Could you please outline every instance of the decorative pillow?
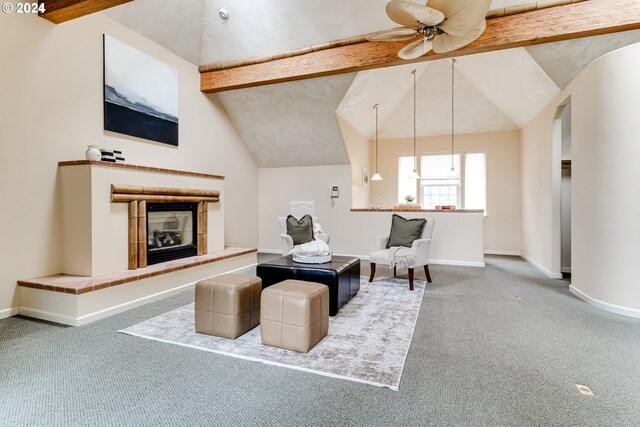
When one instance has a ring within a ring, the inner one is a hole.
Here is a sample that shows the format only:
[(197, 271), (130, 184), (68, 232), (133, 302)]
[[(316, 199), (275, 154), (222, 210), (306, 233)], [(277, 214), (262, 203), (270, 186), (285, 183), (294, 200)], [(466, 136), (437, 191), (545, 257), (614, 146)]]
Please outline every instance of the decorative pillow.
[(295, 245), (307, 243), (313, 241), (313, 228), (312, 217), (307, 214), (298, 220), (290, 214), (286, 219), (287, 234), (291, 236), (293, 240), (293, 244)]
[(423, 229), (426, 223), (426, 219), (423, 218), (409, 219), (404, 218), (396, 214), (393, 214), (390, 235), (387, 245), (387, 248), (400, 246), (411, 247), (414, 240), (419, 239), (422, 234)]

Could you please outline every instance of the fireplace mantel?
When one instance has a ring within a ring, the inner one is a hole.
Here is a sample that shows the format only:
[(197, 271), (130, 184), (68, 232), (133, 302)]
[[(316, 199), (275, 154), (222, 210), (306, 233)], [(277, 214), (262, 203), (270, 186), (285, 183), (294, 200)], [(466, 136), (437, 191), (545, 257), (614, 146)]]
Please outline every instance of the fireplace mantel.
[[(131, 257), (132, 244), (146, 241), (133, 238), (131, 222), (139, 221), (143, 211), (139, 205), (146, 201), (156, 203), (158, 198), (194, 196), (203, 199), (198, 204), (203, 217), (200, 223), (208, 227), (207, 233), (198, 230), (203, 249), (198, 255), (224, 250), (224, 176), (117, 163), (87, 161), (59, 162), (62, 194), (62, 206), (63, 274), (93, 276), (146, 266), (145, 262), (134, 266)], [(131, 205), (135, 198), (138, 205), (137, 213)]]
[(61, 161), (57, 163), (59, 167), (75, 166), (90, 165), (94, 166), (114, 168), (135, 170), (143, 172), (147, 172), (169, 174), (190, 176), (220, 180), (224, 180), (226, 176), (205, 173), (170, 169), (148, 166), (137, 165), (125, 163), (99, 161), (81, 160), (73, 160), (71, 161)]

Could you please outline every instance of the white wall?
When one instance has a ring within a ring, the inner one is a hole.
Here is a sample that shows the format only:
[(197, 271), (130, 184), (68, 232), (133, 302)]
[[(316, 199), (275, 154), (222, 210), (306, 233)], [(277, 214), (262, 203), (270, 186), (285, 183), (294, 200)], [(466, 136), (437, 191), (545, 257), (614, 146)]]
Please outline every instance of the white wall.
[[(369, 169), (369, 178), (371, 178), (375, 172), (375, 161), (370, 168), (370, 142), (368, 138), (362, 134), (348, 122), (337, 115), (338, 121), (351, 166), (352, 174), (351, 188), (352, 194), (352, 208), (368, 208), (370, 204), (370, 190), (371, 184), (364, 184), (362, 178), (363, 172), (363, 168)], [(373, 149), (375, 154), (375, 145)]]
[(571, 155), (572, 161), (571, 200), (572, 292), (600, 308), (640, 318), (640, 287), (637, 283), (640, 272), (638, 257), (640, 250), (640, 225), (637, 214), (640, 210), (640, 199), (634, 196), (635, 185), (640, 181), (638, 136), (640, 132), (637, 103), (640, 98), (640, 80), (636, 72), (640, 67), (640, 43), (613, 52), (594, 61), (530, 123), (522, 130), (522, 252), (528, 259), (552, 276), (560, 274), (561, 259), (560, 232), (561, 206), (559, 194), (561, 190), (561, 147), (562, 133), (556, 117), (570, 97), (571, 105)]
[[(484, 247), (486, 252), (513, 254), (520, 254), (521, 220), (520, 150), (520, 131), (474, 134), (462, 134), (456, 136), (455, 147), (458, 152), (471, 151), (482, 151), (486, 153), (487, 167), (486, 171), (487, 199), (487, 216), (484, 222)], [(400, 139), (398, 140), (384, 140), (379, 143), (380, 172), (385, 180), (371, 183), (371, 204), (377, 205), (376, 199), (380, 197), (384, 206), (389, 207), (397, 204), (398, 172), (398, 159), (400, 155), (413, 155), (413, 139)], [(450, 154), (450, 136), (419, 137), (416, 144), (418, 154)], [(372, 147), (371, 170), (375, 169)]]
[(561, 189), (561, 269), (563, 273), (571, 273), (571, 166), (562, 168)]
[(620, 308), (622, 312), (640, 317), (640, 265), (638, 261), (640, 252), (640, 199), (637, 195), (637, 187), (640, 180), (640, 158), (638, 102), (640, 98), (640, 43), (613, 52), (593, 62), (571, 85), (572, 110), (572, 287), (579, 295), (593, 303), (603, 302), (605, 308), (616, 312)]
[[(374, 236), (388, 234), (390, 228), (392, 212), (351, 212), (351, 166), (322, 166), (320, 167), (280, 168), (260, 169), (260, 240), (259, 249), (264, 250), (280, 250), (280, 233), (276, 217), (288, 214), (290, 200), (315, 200), (316, 214), (325, 231), (331, 235), (331, 248), (337, 254), (360, 256), (368, 256), (374, 249)], [(435, 218), (435, 227), (430, 256), (433, 263), (440, 262), (449, 262), (464, 265), (484, 265), (482, 214), (450, 213), (416, 213), (404, 212), (400, 215), (411, 218), (420, 217)], [(336, 199), (335, 208), (330, 205), (329, 188), (335, 185), (340, 186), (340, 198)]]
[(561, 277), (560, 256), (560, 213), (561, 131), (560, 122), (555, 122), (560, 104), (567, 98), (568, 88), (560, 94), (521, 131), (521, 139), (522, 230), (521, 245), (521, 255), (551, 277)]
[[(129, 163), (226, 175), (225, 188), (226, 215), (234, 220), (224, 224), (227, 244), (255, 247), (257, 235), (258, 170), (256, 165), (215, 96), (206, 96), (199, 91), (199, 76), (196, 67), (154, 43), (116, 23), (101, 13), (92, 15), (57, 26), (39, 17), (2, 13), (0, 17), (0, 53), (0, 95), (0, 198), (4, 201), (0, 213), (0, 223), (5, 224), (0, 254), (0, 317), (14, 313), (17, 303), (16, 280), (57, 273), (61, 270), (61, 199), (57, 161), (83, 159), (87, 143), (123, 150)], [(103, 131), (102, 102), (102, 36), (104, 32), (178, 69), (180, 76), (180, 147), (176, 148)]]

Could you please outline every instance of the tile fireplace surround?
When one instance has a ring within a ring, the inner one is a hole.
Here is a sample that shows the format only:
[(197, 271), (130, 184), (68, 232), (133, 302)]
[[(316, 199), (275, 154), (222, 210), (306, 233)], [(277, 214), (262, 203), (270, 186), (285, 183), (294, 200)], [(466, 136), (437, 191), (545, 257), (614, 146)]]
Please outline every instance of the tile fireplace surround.
[[(133, 165), (89, 161), (59, 162), (62, 202), (62, 273), (39, 278), (19, 280), (20, 300), (19, 314), (75, 326), (85, 324), (188, 288), (201, 279), (254, 265), (257, 261), (256, 248), (224, 248), (224, 176)], [(206, 212), (201, 208), (201, 222), (207, 225), (207, 234), (200, 233), (200, 248), (205, 248), (195, 256), (138, 268), (131, 264), (131, 203), (115, 198), (121, 203), (113, 203), (112, 185), (117, 188), (163, 190), (174, 189), (182, 192), (186, 189), (197, 194), (216, 194), (220, 196), (208, 200)]]

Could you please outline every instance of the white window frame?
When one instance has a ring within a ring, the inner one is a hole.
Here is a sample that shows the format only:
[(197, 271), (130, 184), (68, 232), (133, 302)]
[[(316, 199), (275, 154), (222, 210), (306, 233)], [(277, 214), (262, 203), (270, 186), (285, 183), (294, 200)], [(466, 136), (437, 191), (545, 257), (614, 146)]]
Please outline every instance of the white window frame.
[[(460, 177), (457, 185), (458, 189), (457, 193), (456, 208), (458, 209), (462, 209), (462, 203), (464, 199), (462, 196), (462, 192), (464, 187), (463, 182), (463, 161), (464, 155), (458, 152), (453, 153), (460, 156)], [(423, 207), (423, 203), (424, 187), (428, 185), (428, 180), (421, 178), (419, 186), (419, 193), (418, 191), (420, 207)], [(435, 156), (442, 156), (451, 155), (451, 152), (431, 152), (429, 153), (421, 153), (419, 157), (420, 157), (420, 162), (419, 160), (420, 167), (419, 171), (421, 172), (422, 162), (422, 157)], [(452, 183), (447, 185), (453, 185)]]
[[(465, 188), (466, 172), (465, 168), (466, 154), (482, 153), (485, 157), (485, 203), (484, 216), (487, 217), (487, 171), (488, 158), (486, 150), (458, 150), (453, 153), (460, 156), (460, 177), (458, 185), (458, 194), (456, 206), (457, 209), (465, 209), (464, 203), (465, 199)], [(422, 157), (431, 156), (451, 155), (451, 152), (434, 151), (436, 152), (420, 152), (417, 159), (417, 170), (421, 172), (422, 162)], [(420, 206), (423, 207), (423, 187), (426, 185), (425, 180), (421, 179), (417, 189), (417, 200)], [(401, 157), (408, 157), (413, 155), (402, 154)]]
[[(396, 183), (396, 195), (397, 199), (396, 202), (398, 205), (402, 203), (406, 203), (404, 200), (404, 196), (402, 196), (402, 200), (400, 199), (401, 195), (399, 193), (400, 181), (400, 159), (404, 157), (409, 157), (413, 158), (414, 157), (413, 153), (402, 153), (398, 155), (396, 163), (398, 167), (397, 172), (397, 177), (398, 181)], [(419, 190), (420, 190), (417, 182), (415, 190), (416, 196), (415, 203), (421, 204), (421, 198)], [(416, 168), (418, 168), (420, 164), (420, 156), (419, 154), (415, 160), (414, 160)]]

